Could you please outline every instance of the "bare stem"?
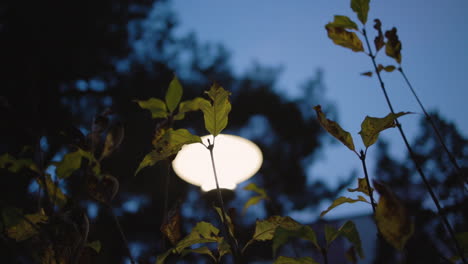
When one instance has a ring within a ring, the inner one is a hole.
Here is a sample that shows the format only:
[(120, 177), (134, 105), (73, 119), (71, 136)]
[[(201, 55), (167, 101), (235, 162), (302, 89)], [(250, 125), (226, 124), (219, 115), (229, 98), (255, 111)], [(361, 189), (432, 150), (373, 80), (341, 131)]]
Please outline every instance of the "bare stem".
[(323, 248), (322, 248), (321, 252), (324, 262), (324, 264), (328, 264), (328, 253), (327, 249)]
[[(464, 264), (468, 264), (467, 263), (464, 257), (463, 251), (455, 237), (454, 231), (443, 212), (438, 199), (432, 189), (428, 181), (417, 160), (415, 155), (399, 122), (396, 118), (395, 122), (411, 158), (417, 170), (437, 209), (438, 214), (446, 228), (456, 247), (458, 253), (462, 260)], [(391, 111), (391, 113), (395, 114), (394, 110), (387, 93), (385, 86), (383, 82), (375, 60), (375, 56), (373, 55), (365, 29), (363, 29), (363, 34), (369, 51), (369, 55), (373, 63), (374, 69), (379, 81), (381, 89), (385, 97), (388, 106)]]
[(366, 160), (366, 155), (361, 149), (361, 153), (359, 156), (362, 163), (363, 169), (365, 176), (366, 181), (367, 183), (367, 187), (373, 211), (374, 216), (376, 212), (375, 206), (376, 208), (374, 197), (373, 199), (373, 195), (372, 188), (371, 187), (368, 173), (365, 158)]
[(112, 216), (116, 226), (120, 234), (122, 241), (123, 241), (127, 251), (127, 253), (130, 259), (130, 261), (132, 264), (136, 264), (136, 263), (132, 256), (129, 246), (129, 244), (124, 233), (117, 216), (115, 214), (112, 209), (112, 205), (108, 204), (106, 205), (109, 211)]

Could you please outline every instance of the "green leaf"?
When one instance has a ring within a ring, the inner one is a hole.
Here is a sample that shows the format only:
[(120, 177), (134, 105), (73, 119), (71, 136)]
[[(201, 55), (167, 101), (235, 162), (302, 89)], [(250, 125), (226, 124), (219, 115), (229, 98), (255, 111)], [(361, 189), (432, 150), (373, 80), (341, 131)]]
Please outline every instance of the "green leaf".
[(56, 167), (56, 173), (58, 177), (62, 179), (70, 176), (77, 170), (81, 167), (82, 158), (86, 158), (91, 162), (95, 162), (95, 166), (93, 167), (93, 171), (97, 176), (100, 170), (99, 165), (95, 161), (94, 156), (89, 152), (85, 151), (79, 148), (77, 151), (66, 154), (63, 158), (61, 162), (55, 163)]
[(339, 233), (334, 227), (329, 225), (325, 225), (325, 237), (327, 245), (327, 249), (333, 241), (338, 237)]
[(354, 152), (355, 148), (352, 137), (350, 133), (342, 129), (340, 125), (337, 123), (331, 120), (327, 119), (325, 115), (322, 111), (320, 105), (318, 105), (313, 108), (316, 110), (317, 117), (319, 122), (325, 130), (340, 141), (351, 150)]
[(391, 113), (383, 118), (379, 118), (367, 116), (364, 120), (361, 125), (361, 130), (359, 133), (366, 148), (374, 144), (377, 140), (380, 132), (386, 129), (391, 128), (396, 126), (395, 120), (399, 117), (410, 113), (408, 112), (400, 112), (395, 114)]
[[(232, 237), (235, 237), (234, 230), (234, 225), (232, 220), (230, 216), (226, 213), (224, 216), (224, 218), (227, 223), (229, 230), (230, 233)], [(216, 211), (220, 217), (220, 218), (222, 222), (223, 217), (222, 216), (222, 212), (221, 208), (214, 206), (214, 207)]]
[(178, 242), (174, 249), (177, 253), (181, 253), (185, 249), (193, 245), (203, 243), (214, 242), (218, 242), (219, 238), (218, 239), (219, 230), (211, 224), (206, 222), (202, 222), (197, 223), (197, 224), (191, 231), (188, 235)]
[(244, 187), (243, 189), (252, 191), (258, 194), (258, 196), (251, 197), (244, 205), (243, 210), (243, 214), (245, 214), (246, 210), (251, 206), (256, 204), (263, 200), (268, 200), (269, 198), (267, 195), (265, 190), (259, 187), (254, 183), (250, 183), (250, 184)]
[(320, 216), (322, 217), (331, 210), (336, 207), (342, 204), (347, 203), (353, 203), (361, 201), (364, 202), (369, 203), (364, 197), (360, 196), (358, 196), (358, 199), (356, 199), (345, 197), (340, 197), (335, 200), (326, 210), (322, 212)]
[(370, 0), (351, 0), (351, 6), (352, 10), (356, 13), (360, 21), (364, 24), (366, 24), (369, 10), (369, 4)]
[(360, 237), (355, 225), (352, 221), (348, 221), (340, 227), (338, 231), (339, 236), (343, 236), (348, 239), (348, 240), (354, 247), (357, 251), (361, 259), (365, 257), (363, 251)]
[(163, 264), (166, 258), (172, 253), (173, 253), (174, 250), (172, 249), (170, 249), (168, 250), (162, 254), (158, 255), (156, 260), (156, 264)]
[(387, 38), (386, 47), (386, 51), (385, 49), (387, 56), (388, 56), (395, 59), (400, 65), (401, 63), (402, 58), (401, 53), (402, 45), (399, 39), (397, 34), (397, 30), (394, 26), (391, 30), (385, 32), (385, 37)]
[(293, 237), (298, 238), (305, 239), (303, 240), (311, 241), (316, 248), (320, 250), (315, 233), (311, 227), (303, 225), (288, 227), (283, 227), (280, 225), (275, 231), (272, 244), (273, 256), (276, 256), (277, 249), (289, 241), (289, 239)]
[(172, 130), (174, 129), (167, 129), (158, 141), (154, 143), (154, 150), (145, 156), (143, 160), (139, 165), (138, 169), (136, 170), (135, 175), (142, 169), (148, 166), (153, 166), (157, 162), (165, 159), (173, 155), (177, 154), (183, 145), (193, 143), (201, 142), (200, 137), (191, 134), (188, 130), (184, 129)]
[(395, 248), (399, 250), (403, 249), (406, 242), (411, 236), (413, 234), (414, 226), (407, 210), (393, 192), (392, 192), (384, 185), (374, 181), (374, 185), (380, 196), (377, 206), (375, 216), (376, 223), (379, 230), (383, 237)]
[(336, 44), (350, 49), (355, 52), (365, 51), (364, 50), (362, 43), (358, 36), (353, 32), (348, 31), (343, 28), (339, 27), (337, 27), (330, 25), (333, 23), (328, 23), (325, 27), (327, 31), (328, 35), (329, 38)]
[(201, 247), (193, 249), (185, 249), (181, 252), (181, 256), (183, 257), (188, 254), (191, 253), (204, 254), (210, 256), (216, 263), (217, 259), (216, 258), (208, 247), (204, 246), (202, 247)]
[(229, 97), (230, 93), (222, 88), (220, 85), (214, 84), (210, 89), (210, 90), (206, 92), (211, 100), (211, 102), (207, 101), (201, 101), (200, 107), (204, 114), (205, 127), (207, 131), (211, 133), (213, 136), (217, 136), (227, 125), (228, 121), (228, 115), (231, 110), (231, 104), (229, 101)]
[(231, 248), (228, 242), (223, 238), (219, 238), (218, 243), (218, 262), (220, 262), (222, 257), (227, 254), (231, 254), (232, 253)]
[(16, 240), (17, 242), (26, 240), (38, 234), (38, 230), (39, 228), (38, 224), (47, 222), (48, 217), (42, 212), (35, 214), (28, 214), (23, 217), (16, 225), (8, 227), (6, 230), (6, 234), (11, 238)]
[[(360, 192), (366, 194), (368, 196), (370, 196), (367, 181), (365, 178), (358, 178), (358, 187), (353, 189), (351, 188), (346, 189), (350, 192)], [(373, 191), (373, 188), (370, 188), (371, 192)]]
[(339, 15), (335, 15), (334, 17), (334, 21), (328, 24), (329, 25), (333, 27), (336, 27), (346, 29), (353, 29), (358, 30), (358, 28), (357, 24), (348, 17), (346, 16)]
[(29, 169), (35, 172), (40, 173), (40, 171), (31, 159), (17, 159), (10, 155), (10, 154), (7, 153), (0, 156), (0, 168), (7, 168), (10, 172), (17, 173), (23, 169)]
[(56, 185), (49, 174), (45, 174), (46, 183), (44, 187), (44, 185), (43, 181), (38, 178), (36, 178), (37, 183), (44, 189), (47, 188), (48, 195), (51, 202), (61, 208), (67, 203), (67, 199), (68, 199), (64, 193), (62, 191), (59, 186)]
[(280, 256), (275, 260), (274, 264), (320, 264), (312, 258), (311, 257), (307, 257), (295, 258)]
[(101, 249), (101, 242), (98, 240), (91, 242), (86, 244), (86, 246), (92, 249), (97, 253), (99, 253)]
[(146, 109), (150, 111), (152, 116), (152, 118), (166, 118), (168, 115), (166, 105), (162, 100), (155, 98), (151, 98), (147, 100), (135, 100), (142, 109)]
[(165, 96), (165, 99), (168, 110), (172, 113), (177, 107), (181, 99), (183, 93), (183, 89), (179, 81), (175, 75), (172, 81), (171, 81), (168, 89)]
[(205, 99), (200, 97), (199, 97), (194, 98), (194, 99), (181, 102), (179, 106), (179, 113), (186, 113), (192, 111), (197, 111), (201, 109), (201, 105), (204, 104), (208, 103), (209, 105), (209, 101)]

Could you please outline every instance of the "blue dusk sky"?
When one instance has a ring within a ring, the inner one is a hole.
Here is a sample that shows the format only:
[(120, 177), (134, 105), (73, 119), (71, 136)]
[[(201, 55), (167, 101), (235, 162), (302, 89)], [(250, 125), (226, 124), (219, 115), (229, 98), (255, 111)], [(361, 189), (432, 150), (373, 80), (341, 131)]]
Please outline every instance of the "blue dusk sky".
[[(323, 83), (326, 87), (324, 97), (335, 103), (341, 126), (352, 134), (357, 148), (363, 148), (359, 136), (360, 124), (366, 115), (382, 117), (389, 113), (376, 77), (361, 76), (360, 73), (372, 70), (371, 60), (363, 53), (357, 53), (334, 44), (327, 36), (324, 25), (332, 21), (334, 15), (346, 15), (358, 23), (356, 15), (351, 10), (349, 0), (296, 0), (292, 1), (264, 0), (246, 1), (200, 0), (196, 1), (174, 0), (172, 6), (178, 17), (179, 24), (178, 33), (183, 34), (193, 31), (202, 42), (223, 43), (232, 55), (232, 65), (236, 73), (240, 74), (248, 70), (255, 62), (269, 66), (283, 66), (277, 89), (284, 92), (293, 99), (303, 96), (298, 88), (319, 69), (323, 71)], [(453, 121), (464, 136), (468, 136), (468, 122), (466, 116), (468, 92), (468, 54), (466, 50), (468, 46), (468, 0), (435, 1), (431, 0), (394, 1), (371, 1), (367, 28), (372, 40), (374, 36), (373, 19), (378, 18), (382, 21), (384, 31), (396, 26), (402, 45), (402, 65), (427, 110), (438, 110), (442, 116)], [(337, 179), (347, 176), (354, 168), (361, 175), (360, 160), (345, 147), (339, 144), (328, 145), (322, 156), (310, 169), (310, 174), (317, 178), (326, 179), (330, 186), (336, 186)], [(410, 138), (415, 137), (422, 112), (398, 71), (391, 73), (383, 72), (383, 78), (396, 111), (409, 111), (417, 113), (400, 118), (403, 128)], [(384, 132), (383, 137), (391, 142), (391, 152), (396, 154), (406, 153), (397, 129)], [(367, 212), (370, 206), (353, 204), (336, 211), (335, 215)], [(387, 58), (382, 49), (377, 60), (384, 65), (395, 64), (393, 60)], [(374, 153), (370, 148), (369, 155)]]

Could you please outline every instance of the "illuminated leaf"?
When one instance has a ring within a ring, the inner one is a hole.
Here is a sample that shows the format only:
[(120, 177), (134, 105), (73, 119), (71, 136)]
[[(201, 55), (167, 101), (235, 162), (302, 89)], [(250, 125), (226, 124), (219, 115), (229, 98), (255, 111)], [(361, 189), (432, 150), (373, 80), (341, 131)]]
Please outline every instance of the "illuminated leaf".
[(347, 221), (346, 223), (341, 226), (338, 230), (339, 237), (340, 236), (342, 236), (346, 238), (354, 247), (357, 251), (361, 259), (365, 257), (363, 251), (360, 237), (355, 225), (352, 221)]
[(245, 213), (247, 209), (251, 206), (256, 204), (263, 200), (268, 200), (269, 198), (267, 195), (265, 190), (259, 187), (254, 183), (250, 183), (250, 184), (244, 187), (243, 189), (252, 191), (258, 194), (259, 195), (250, 198), (244, 205), (243, 209), (243, 213)]
[(11, 238), (17, 241), (22, 241), (30, 238), (38, 233), (39, 228), (38, 224), (47, 222), (48, 217), (42, 212), (35, 214), (29, 214), (25, 215), (16, 225), (8, 227), (6, 230), (6, 234)]
[(358, 28), (355, 22), (353, 21), (348, 17), (347, 16), (335, 15), (334, 17), (334, 21), (328, 24), (329, 25), (333, 27), (335, 27), (347, 29), (353, 29), (358, 30)]
[(397, 33), (397, 29), (395, 27), (390, 30), (385, 32), (385, 37), (387, 38), (386, 47), (386, 53), (389, 57), (394, 58), (400, 65), (402, 57), (401, 54), (402, 45), (400, 41), (399, 40)]
[(313, 108), (316, 110), (317, 117), (319, 122), (325, 130), (340, 141), (351, 150), (355, 151), (355, 148), (352, 137), (350, 133), (342, 129), (340, 125), (337, 123), (331, 120), (327, 119), (325, 115), (322, 111), (320, 105), (318, 105)]
[(414, 227), (407, 210), (393, 192), (392, 192), (384, 185), (374, 181), (374, 185), (380, 196), (377, 206), (375, 216), (376, 223), (380, 232), (387, 242), (397, 249), (402, 250), (406, 243), (413, 233)]
[(175, 247), (175, 252), (180, 253), (185, 249), (193, 245), (201, 243), (216, 242), (220, 239), (218, 239), (219, 230), (211, 224), (206, 222), (201, 222), (197, 223), (197, 224), (186, 237), (179, 241)]
[(275, 260), (274, 264), (319, 264), (319, 263), (310, 257), (293, 258), (289, 257), (280, 256)]
[(375, 143), (378, 139), (379, 133), (386, 129), (391, 128), (396, 126), (395, 120), (399, 117), (410, 113), (408, 112), (400, 112), (395, 114), (391, 113), (383, 118), (379, 118), (367, 116), (364, 120), (361, 125), (361, 130), (359, 133), (361, 136), (363, 142), (366, 147), (367, 148)]
[(217, 259), (216, 258), (208, 247), (204, 246), (202, 247), (201, 247), (193, 249), (185, 249), (181, 252), (181, 256), (183, 257), (188, 254), (191, 253), (204, 254), (210, 256), (216, 263)]
[(374, 27), (377, 30), (378, 34), (375, 38), (374, 41), (375, 47), (378, 52), (385, 44), (384, 39), (384, 38), (381, 27), (381, 22), (379, 19), (375, 19), (374, 22), (375, 22)]
[(340, 197), (335, 200), (326, 210), (322, 212), (320, 216), (322, 217), (331, 210), (336, 207), (342, 204), (347, 203), (353, 203), (361, 201), (364, 202), (369, 203), (364, 197), (360, 196), (359, 195), (357, 199), (356, 199), (345, 197)]
[(275, 231), (273, 238), (272, 245), (273, 255), (276, 256), (276, 252), (278, 248), (285, 244), (292, 238), (300, 238), (312, 242), (315, 247), (320, 251), (320, 247), (317, 241), (316, 235), (312, 228), (308, 226), (302, 225), (287, 227), (283, 227), (280, 225)]
[(10, 172), (17, 173), (21, 170), (24, 169), (29, 169), (38, 173), (40, 173), (40, 171), (31, 159), (17, 159), (11, 156), (11, 155), (7, 153), (0, 156), (0, 168), (7, 168)]
[(356, 34), (356, 33), (348, 31), (341, 27), (336, 27), (331, 24), (333, 23), (328, 23), (325, 27), (327, 31), (328, 35), (329, 38), (332, 39), (335, 44), (348, 48), (349, 48), (355, 52), (365, 51), (364, 50), (364, 49), (361, 41)]
[(365, 76), (372, 77), (372, 74), (374, 74), (370, 71), (366, 72), (361, 73), (361, 75)]
[(201, 142), (200, 137), (191, 134), (188, 130), (184, 129), (172, 130), (174, 129), (168, 129), (161, 137), (159, 141), (155, 142), (154, 149), (153, 151), (146, 155), (139, 165), (138, 169), (136, 170), (135, 175), (143, 168), (154, 165), (157, 161), (163, 160), (173, 155), (177, 154), (183, 145), (192, 143)]
[(117, 125), (112, 126), (106, 136), (106, 140), (105, 141), (103, 150), (100, 159), (107, 157), (115, 150), (120, 146), (124, 137), (124, 129), (122, 125), (121, 124), (117, 124)]
[(176, 76), (174, 76), (173, 80), (170, 82), (169, 87), (166, 93), (165, 98), (166, 103), (168, 110), (172, 113), (177, 107), (181, 99), (183, 92), (182, 86)]
[[(358, 178), (358, 187), (353, 189), (351, 188), (346, 189), (350, 192), (360, 192), (365, 194), (369, 196), (370, 196), (367, 181), (365, 178)], [(371, 192), (373, 191), (373, 188), (370, 188)]]
[(168, 116), (166, 104), (161, 100), (156, 98), (151, 98), (147, 100), (135, 100), (142, 109), (146, 109), (150, 111), (152, 116), (152, 118), (165, 118)]
[(160, 230), (169, 240), (173, 245), (177, 244), (177, 243), (181, 238), (181, 216), (179, 211), (179, 207), (174, 209), (169, 212), (169, 216), (167, 218), (161, 226)]
[(36, 180), (43, 190), (46, 187), (51, 202), (61, 208), (62, 207), (67, 203), (67, 199), (68, 199), (64, 193), (62, 191), (59, 186), (56, 185), (49, 174), (45, 174), (46, 184), (44, 185), (41, 178), (36, 178)]
[(97, 253), (99, 253), (101, 249), (101, 242), (98, 240), (91, 242), (86, 244), (86, 246), (92, 249)]
[(364, 24), (366, 24), (369, 10), (369, 4), (370, 0), (351, 0), (351, 6), (352, 10), (356, 13), (360, 21)]
[(210, 90), (206, 92), (211, 100), (211, 102), (207, 101), (201, 101), (200, 108), (203, 111), (204, 115), (205, 129), (209, 132), (214, 136), (216, 136), (227, 126), (228, 120), (228, 115), (231, 110), (231, 104), (229, 101), (229, 97), (230, 93), (222, 88), (220, 85), (214, 84), (210, 89)]
[(206, 99), (199, 97), (194, 98), (194, 99), (181, 102), (179, 106), (179, 113), (184, 113), (192, 111), (197, 111), (201, 109), (201, 104), (204, 104), (209, 103)]

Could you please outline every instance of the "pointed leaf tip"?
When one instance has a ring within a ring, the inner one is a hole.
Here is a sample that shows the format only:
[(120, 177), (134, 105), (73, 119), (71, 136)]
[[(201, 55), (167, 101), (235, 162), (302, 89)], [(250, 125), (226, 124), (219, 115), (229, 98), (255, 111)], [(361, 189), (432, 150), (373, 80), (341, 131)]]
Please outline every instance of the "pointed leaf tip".
[(380, 133), (384, 130), (388, 128), (395, 127), (396, 125), (395, 120), (399, 117), (410, 113), (408, 112), (400, 112), (395, 114), (391, 113), (383, 118), (379, 118), (367, 116), (364, 120), (361, 125), (361, 130), (359, 133), (366, 148), (374, 144), (377, 140)]
[(351, 32), (344, 29), (346, 28), (334, 26), (333, 23), (330, 23), (325, 26), (325, 28), (327, 31), (328, 37), (336, 44), (350, 49), (355, 52), (359, 52), (364, 51), (363, 45), (361, 41), (355, 32)]
[(172, 113), (177, 107), (182, 97), (183, 91), (183, 89), (177, 77), (175, 75), (170, 83), (168, 89), (166, 93), (165, 99), (168, 110)]
[(369, 10), (369, 4), (370, 0), (351, 0), (351, 6), (352, 10), (356, 13), (360, 21), (364, 24), (366, 24)]
[(337, 123), (331, 120), (327, 119), (325, 115), (322, 111), (320, 105), (314, 106), (317, 116), (319, 122), (326, 131), (336, 138), (351, 150), (355, 152), (355, 147), (353, 141), (353, 139), (350, 133), (342, 129), (340, 125)]

